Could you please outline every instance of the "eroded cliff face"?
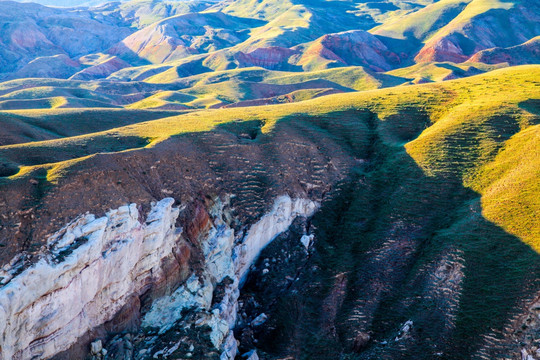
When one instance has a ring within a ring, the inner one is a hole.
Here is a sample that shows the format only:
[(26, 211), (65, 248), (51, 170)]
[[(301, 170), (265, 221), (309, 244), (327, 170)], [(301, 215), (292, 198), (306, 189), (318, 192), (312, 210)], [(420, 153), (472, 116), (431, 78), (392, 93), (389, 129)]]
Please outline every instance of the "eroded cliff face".
[[(130, 351), (130, 357), (137, 358), (175, 353), (183, 350), (178, 343), (175, 347), (159, 340), (160, 336), (179, 329), (200, 329), (207, 333), (212, 346), (221, 353), (221, 359), (233, 359), (236, 354), (237, 343), (231, 331), (236, 322), (239, 287), (261, 250), (279, 234), (289, 227), (296, 217), (310, 217), (318, 207), (318, 203), (305, 199), (292, 199), (288, 196), (277, 197), (271, 210), (245, 232), (237, 235), (224, 214), (225, 202), (218, 200), (206, 211), (210, 221), (203, 224), (195, 218), (194, 224), (200, 224), (199, 243), (188, 240), (176, 223), (181, 211), (170, 197), (153, 204), (145, 221), (135, 204), (118, 208), (99, 218), (88, 214), (81, 216), (50, 237), (33, 264), (25, 268), (21, 257), (16, 258), (0, 272), (0, 359), (46, 359), (71, 349), (83, 342), (87, 347), (94, 334), (106, 340), (108, 334), (119, 332), (127, 328), (138, 329), (147, 341), (140, 342), (138, 352)], [(203, 254), (194, 267), (193, 254)]]
[[(223, 218), (223, 212), (219, 202), (210, 212), (213, 220), (213, 224), (201, 244), (205, 264), (199, 274), (193, 274), (186, 283), (171, 294), (155, 301), (143, 320), (143, 328), (154, 328), (158, 336), (172, 329), (197, 329), (201, 332), (209, 328), (208, 336), (212, 346), (221, 351), (219, 358), (223, 360), (234, 359), (237, 353), (237, 342), (232, 331), (236, 323), (240, 289), (252, 265), (262, 250), (278, 235), (287, 230), (297, 217), (310, 217), (320, 205), (307, 199), (292, 199), (288, 196), (280, 196), (275, 200), (272, 210), (251, 226), (247, 232), (235, 237), (235, 232)], [(165, 354), (172, 355), (179, 347), (181, 343), (173, 343), (160, 350)], [(156, 354), (155, 349), (151, 349), (151, 353)], [(212, 358), (209, 352), (206, 357)], [(154, 342), (150, 339), (150, 345)], [(189, 313), (190, 308), (193, 312)]]
[(174, 200), (169, 198), (161, 201), (153, 206), (145, 222), (140, 222), (139, 213), (135, 204), (118, 208), (97, 219), (92, 215), (82, 216), (51, 237), (38, 262), (19, 273), (16, 260), (12, 267), (4, 269), (4, 285), (0, 290), (0, 322), (3, 347), (1, 353), (2, 359), (49, 358), (59, 352), (66, 350), (87, 332), (113, 318), (132, 297), (138, 297), (149, 288), (165, 281), (167, 262), (178, 261), (181, 268), (185, 259), (174, 258), (185, 245), (180, 236), (181, 230), (174, 226), (179, 210), (173, 207)]

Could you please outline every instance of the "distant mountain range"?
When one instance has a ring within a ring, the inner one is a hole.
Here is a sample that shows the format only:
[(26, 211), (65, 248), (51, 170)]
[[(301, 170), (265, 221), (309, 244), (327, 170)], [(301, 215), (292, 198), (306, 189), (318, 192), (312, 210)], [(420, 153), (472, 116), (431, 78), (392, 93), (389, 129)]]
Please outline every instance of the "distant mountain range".
[[(182, 109), (260, 104), (317, 96), (321, 94), (461, 78), (512, 65), (539, 63), (540, 6), (536, 0), (514, 0), (506, 2), (486, 0), (443, 0), (436, 2), (428, 0), (382, 2), (302, 0), (270, 0), (262, 2), (253, 0), (223, 1), (202, 0), (180, 1), (131, 0), (123, 2), (111, 2), (93, 7), (69, 8), (52, 8), (37, 4), (0, 1), (0, 21), (5, 25), (0, 37), (0, 80), (39, 78), (68, 80), (61, 87), (76, 88), (80, 86), (76, 81), (147, 82), (167, 91), (175, 89), (183, 96), (164, 97), (154, 93), (132, 95), (109, 87), (98, 89), (99, 98), (109, 106)], [(8, 92), (0, 96), (0, 109), (59, 106), (95, 106), (86, 99), (74, 101), (37, 101), (13, 102)], [(280, 87), (266, 79), (282, 77), (283, 72), (292, 72), (299, 83)], [(229, 75), (215, 77), (222, 86), (198, 83), (188, 79), (222, 72)], [(42, 98), (55, 98), (58, 92), (53, 88), (40, 94)], [(337, 68), (351, 69), (351, 73), (361, 76), (352, 80)], [(42, 80), (22, 81), (25, 87), (40, 86)], [(300, 97), (277, 98), (298, 90), (305, 93)], [(253, 67), (266, 74), (264, 78), (251, 76)], [(309, 74), (325, 71), (321, 79)], [(83, 1), (67, 4), (80, 5)]]
[(97, 0), (13, 0), (15, 1), (25, 3), (36, 3), (49, 6), (62, 7), (68, 7), (89, 6), (93, 6), (103, 4), (109, 1)]
[[(538, 42), (532, 39), (540, 33), (540, 6), (533, 0), (506, 2), (482, 0), (444, 0), (434, 3), (418, 0), (412, 2), (370, 3), (355, 1), (288, 0), (219, 2), (207, 0), (174, 1), (133, 0), (125, 2), (112, 2), (95, 7), (77, 9), (44, 7), (33, 3), (23, 4), (0, 0), (0, 19), (6, 27), (0, 38), (0, 77), (7, 79), (34, 77), (69, 78), (84, 70), (84, 79), (109, 79), (143, 80), (141, 73), (154, 76), (174, 67), (179, 69), (181, 76), (194, 75), (206, 72), (256, 66), (271, 70), (300, 71), (321, 70), (346, 66), (361, 66), (374, 72), (383, 72), (425, 63), (442, 62), (462, 63), (466, 62), (522, 64), (538, 62)], [(496, 48), (504, 49), (523, 46), (527, 51), (502, 50), (506, 57), (474, 55), (480, 51)], [(82, 5), (84, 1), (73, 1), (62, 5)], [(121, 71), (128, 67), (135, 78)], [(417, 79), (430, 77), (418, 73)], [(49, 1), (57, 6), (61, 2)]]

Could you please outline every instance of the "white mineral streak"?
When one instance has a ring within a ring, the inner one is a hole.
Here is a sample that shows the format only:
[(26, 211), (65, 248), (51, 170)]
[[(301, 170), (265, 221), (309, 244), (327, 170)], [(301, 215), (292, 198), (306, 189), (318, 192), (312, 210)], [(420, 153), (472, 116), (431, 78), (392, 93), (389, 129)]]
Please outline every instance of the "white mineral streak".
[[(130, 296), (139, 295), (145, 284), (163, 276), (162, 261), (171, 256), (182, 230), (174, 226), (180, 210), (173, 208), (174, 200), (167, 198), (154, 205), (144, 225), (139, 222), (139, 214), (135, 204), (110, 211), (104, 217), (96, 219), (93, 215), (82, 216), (51, 237), (48, 247), (36, 264), (16, 276), (17, 259), (0, 272), (0, 360), (47, 359), (73, 345), (81, 335), (111, 319), (127, 302)], [(214, 225), (201, 245), (206, 264), (201, 274), (194, 274), (181, 286), (170, 295), (155, 300), (143, 319), (142, 326), (158, 327), (161, 334), (182, 320), (182, 309), (199, 309), (196, 326), (208, 325), (212, 330), (210, 336), (213, 345), (222, 350), (221, 360), (235, 359), (238, 345), (231, 331), (236, 321), (239, 290), (248, 273), (250, 267), (264, 248), (278, 235), (287, 230), (296, 217), (312, 215), (320, 205), (307, 199), (292, 199), (287, 195), (276, 199), (273, 209), (250, 228), (246, 235), (236, 244), (233, 230), (221, 219), (220, 210), (214, 215)], [(215, 286), (228, 278), (230, 279), (225, 288), (223, 299), (212, 307), (212, 298)]]
[(308, 199), (297, 199), (293, 200), (288, 196), (280, 196), (276, 200), (273, 208), (271, 212), (265, 215), (254, 225), (250, 229), (243, 242), (235, 247), (234, 254), (235, 270), (241, 284), (245, 281), (249, 268), (257, 258), (260, 253), (275, 237), (289, 228), (295, 218), (299, 216), (309, 217), (316, 211), (319, 205), (315, 202)]
[(314, 235), (312, 234), (310, 235), (303, 235), (300, 240), (300, 241), (306, 249), (307, 251), (311, 245), (314, 239)]
[[(159, 278), (162, 273), (162, 260), (170, 256), (181, 231), (174, 226), (179, 210), (172, 207), (174, 200), (168, 197), (156, 204), (152, 209), (145, 224), (138, 222), (139, 214), (135, 205), (125, 206), (109, 212), (103, 217), (97, 219), (92, 215), (82, 216), (51, 237), (48, 246), (50, 250), (44, 251), (37, 263), (24, 271), (0, 288), (0, 360), (22, 359), (45, 359), (67, 349), (89, 330), (111, 320), (132, 295), (137, 295), (150, 278)], [(88, 239), (69, 254), (65, 251), (83, 237)]]
[[(234, 232), (222, 220), (219, 214), (214, 220), (215, 227), (211, 231), (206, 241), (202, 244), (206, 262), (204, 273), (199, 278), (194, 275), (182, 286), (170, 296), (162, 298), (154, 302), (151, 309), (144, 317), (143, 326), (159, 327), (161, 332), (165, 331), (175, 324), (181, 316), (182, 310), (195, 307), (200, 309), (199, 319), (195, 325), (208, 325), (212, 330), (210, 336), (211, 340), (215, 347), (222, 349), (221, 360), (235, 359), (237, 351), (237, 343), (232, 333), (233, 328), (236, 322), (239, 292), (239, 288), (247, 276), (250, 267), (255, 261), (263, 249), (278, 235), (288, 229), (297, 216), (310, 217), (320, 205), (312, 201), (305, 199), (292, 199), (288, 196), (280, 196), (275, 202), (272, 210), (251, 227), (245, 236), (238, 244), (234, 245)], [(216, 284), (222, 282), (228, 276), (233, 282), (225, 288), (225, 295), (222, 301), (211, 308), (212, 296)]]

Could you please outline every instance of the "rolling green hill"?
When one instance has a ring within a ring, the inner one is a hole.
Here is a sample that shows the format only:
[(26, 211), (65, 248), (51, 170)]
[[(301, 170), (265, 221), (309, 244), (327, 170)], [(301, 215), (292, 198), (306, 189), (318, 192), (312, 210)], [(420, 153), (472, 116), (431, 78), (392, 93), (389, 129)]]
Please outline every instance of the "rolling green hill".
[[(140, 106), (145, 98), (154, 99), (157, 91), (178, 91), (198, 99), (180, 104), (155, 104), (155, 106), (200, 108), (223, 106), (255, 100), (262, 104), (277, 96), (305, 89), (306, 85), (301, 83), (294, 89), (267, 91), (268, 83), (245, 77), (239, 84), (225, 83), (217, 94), (213, 86), (188, 90), (190, 79), (199, 75), (258, 67), (272, 71), (303, 73), (313, 79), (322, 70), (362, 66), (368, 74), (363, 85), (358, 80), (354, 86), (340, 85), (359, 91), (388, 85), (373, 85), (380, 80), (370, 80), (389, 76), (407, 77), (389, 83), (398, 84), (448, 80), (487, 72), (504, 65), (533, 64), (540, 61), (534, 40), (540, 33), (537, 3), (531, 0), (518, 0), (511, 2), (480, 0), (467, 0), (367, 2), (339, 0), (323, 1), (290, 0), (286, 1), (168, 1), (132, 0), (76, 10), (44, 7), (36, 4), (0, 3), (0, 10), (9, 20), (2, 42), (5, 46), (0, 53), (0, 64), (5, 63), (0, 78), (15, 80), (23, 78), (68, 79), (88, 82), (97, 81), (172, 84), (139, 94), (116, 91), (114, 95), (102, 93), (82, 98), (67, 95), (21, 98), (17, 101), (5, 99), (1, 109), (16, 109), (66, 107)], [(319, 89), (345, 90), (330, 84), (320, 84)], [(59, 35), (67, 32), (74, 41), (67, 40)], [(31, 14), (36, 19), (29, 23), (24, 19)], [(23, 27), (27, 35), (25, 40), (19, 36)], [(255, 89), (252, 81), (260, 84), (261, 89)], [(93, 27), (92, 31), (78, 31)]]
[[(441, 352), (449, 359), (519, 353), (519, 346), (530, 346), (526, 337), (516, 346), (514, 318), (521, 316), (521, 304), (535, 295), (540, 286), (538, 201), (540, 116), (538, 104), (540, 66), (518, 66), (451, 81), (336, 94), (305, 101), (278, 105), (194, 111), (179, 115), (143, 110), (55, 110), (48, 113), (20, 112), (3, 116), (31, 136), (0, 147), (5, 195), (15, 193), (33, 178), (41, 190), (25, 199), (41, 204), (36, 214), (50, 220), (60, 215), (45, 212), (69, 199), (57, 196), (68, 189), (76, 194), (82, 191), (72, 185), (84, 182), (89, 189), (99, 185), (102, 190), (84, 201), (98, 204), (122, 201), (122, 195), (110, 190), (138, 180), (146, 184), (145, 172), (152, 166), (154, 175), (189, 170), (177, 185), (167, 185), (174, 191), (198, 184), (185, 181), (239, 176), (237, 206), (254, 202), (254, 190), (241, 184), (244, 171), (256, 171), (247, 159), (258, 154), (257, 171), (269, 181), (277, 181), (273, 166), (283, 166), (298, 155), (284, 150), (292, 143), (310, 147), (313, 158), (331, 157), (336, 167), (346, 166), (347, 174), (312, 221), (317, 242), (314, 255), (305, 260), (314, 271), (301, 271), (290, 292), (280, 293), (276, 282), (282, 272), (246, 285), (269, 315), (272, 326), (257, 334), (260, 355), (270, 358), (300, 353), (302, 358), (330, 359), (345, 353), (350, 359), (410, 357), (429, 360)], [(175, 92), (163, 92), (151, 101), (173, 103), (191, 100)], [(179, 160), (188, 151), (213, 160), (202, 168), (189, 157)], [(298, 75), (285, 74), (267, 79), (277, 84), (295, 82)], [(395, 335), (407, 319), (412, 321), (415, 329), (405, 335)], [(308, 158), (297, 159), (296, 171), (310, 173)], [(334, 304), (336, 279), (341, 279), (342, 299)], [(104, 171), (119, 182), (97, 184)], [(356, 338), (370, 333), (370, 342), (359, 347)], [(134, 114), (147, 116), (146, 121), (130, 123)], [(142, 171), (136, 175), (125, 164), (135, 164)], [(245, 165), (237, 164), (235, 156), (247, 156)], [(76, 116), (84, 121), (79, 125), (69, 121)], [(209, 76), (197, 78), (201, 82), (212, 83)], [(236, 150), (245, 147), (252, 149), (243, 155)], [(149, 183), (142, 188), (151, 193), (154, 185)], [(264, 256), (276, 256), (270, 246)], [(61, 134), (63, 123), (73, 127)], [(257, 152), (271, 145), (273, 152)], [(97, 123), (93, 120), (108, 117), (108, 121)], [(336, 313), (329, 319), (325, 308)], [(265, 78), (269, 73), (255, 69)], [(45, 125), (55, 123), (55, 131)], [(291, 313), (297, 321), (287, 321)]]
[[(257, 119), (263, 122), (261, 133), (271, 135), (274, 128), (285, 119), (291, 119), (290, 114), (299, 114), (300, 119), (305, 117), (317, 119), (325, 114), (335, 114), (369, 110), (375, 113), (380, 122), (382, 141), (389, 147), (403, 147), (428, 176), (434, 176), (440, 172), (446, 176), (452, 176), (477, 191), (487, 186), (482, 179), (476, 180), (477, 172), (492, 161), (497, 159), (496, 155), (503, 149), (507, 140), (513, 137), (527, 139), (527, 135), (516, 135), (522, 131), (532, 136), (538, 120), (534, 103), (529, 106), (520, 107), (534, 99), (538, 84), (536, 77), (540, 70), (537, 66), (525, 66), (494, 71), (488, 74), (440, 84), (411, 86), (326, 96), (318, 99), (294, 104), (272, 106), (200, 111), (175, 117), (166, 117), (167, 113), (154, 113), (164, 119), (145, 122), (100, 132), (89, 131), (86, 135), (82, 129), (80, 136), (48, 141), (5, 146), (0, 149), (0, 156), (20, 165), (45, 166), (59, 162), (69, 153), (69, 159), (100, 152), (100, 144), (114, 144), (119, 136), (128, 139), (140, 138), (144, 148), (148, 143), (153, 146), (179, 134), (196, 131), (207, 131), (219, 124), (237, 119), (248, 122)], [(540, 247), (533, 236), (525, 240), (536, 248)], [(78, 145), (86, 142), (92, 138), (92, 150)], [(165, 93), (163, 97), (173, 101), (184, 100)], [(39, 155), (42, 159), (36, 163), (28, 151)], [(284, 83), (287, 76), (273, 79), (277, 83)], [(56, 112), (67, 119), (74, 113)], [(44, 116), (33, 112), (32, 118), (39, 119)], [(50, 123), (33, 120), (32, 125)], [(129, 142), (119, 141), (121, 149)], [(349, 126), (365, 126), (360, 122)], [(491, 121), (503, 121), (501, 126)], [(529, 161), (538, 160), (533, 155)], [(352, 149), (359, 145), (352, 142)], [(511, 144), (519, 149), (519, 143)], [(524, 228), (520, 233), (530, 231)]]

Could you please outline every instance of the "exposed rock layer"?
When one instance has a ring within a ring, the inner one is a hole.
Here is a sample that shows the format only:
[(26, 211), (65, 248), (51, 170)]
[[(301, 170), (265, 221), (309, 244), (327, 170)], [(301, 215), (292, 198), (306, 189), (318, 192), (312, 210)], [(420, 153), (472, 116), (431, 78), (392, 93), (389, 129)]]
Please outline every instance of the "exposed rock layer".
[[(172, 207), (174, 200), (169, 198), (161, 201), (153, 207), (145, 223), (139, 222), (139, 213), (135, 205), (125, 206), (108, 212), (106, 216), (97, 219), (92, 215), (82, 216), (49, 239), (47, 248), (38, 262), (18, 275), (17, 263), (5, 272), (3, 282), (10, 281), (0, 289), (0, 318), (2, 342), (2, 359), (12, 359), (49, 358), (57, 353), (68, 349), (81, 336), (93, 328), (113, 318), (132, 296), (138, 296), (165, 280), (164, 263), (173, 259), (179, 247), (185, 246), (180, 237), (180, 230), (174, 226), (179, 210)], [(187, 259), (176, 259), (181, 262)]]
[[(260, 220), (235, 244), (234, 230), (223, 220), (223, 209), (217, 206), (212, 213), (212, 223), (202, 227), (200, 245), (205, 261), (198, 274), (193, 273), (186, 283), (171, 293), (170, 289), (187, 275), (189, 258), (189, 246), (181, 235), (182, 229), (175, 226), (180, 210), (174, 207), (174, 199), (168, 197), (154, 205), (145, 221), (141, 221), (139, 212), (135, 204), (109, 211), (106, 216), (96, 219), (94, 215), (81, 216), (50, 238), (37, 263), (26, 269), (19, 268), (23, 263), (17, 259), (3, 269), (0, 291), (1, 359), (29, 359), (37, 357), (46, 359), (70, 348), (85, 334), (115, 318), (131, 300), (150, 293), (157, 298), (142, 319), (143, 327), (159, 328), (159, 333), (164, 333), (184, 317), (183, 310), (194, 309), (198, 314), (198, 326), (208, 325), (211, 329), (210, 339), (215, 348), (225, 348), (224, 356), (233, 359), (235, 354), (235, 341), (231, 331), (235, 324), (239, 284), (260, 251), (277, 235), (286, 230), (296, 216), (311, 216), (318, 205), (312, 201), (281, 196), (277, 199), (272, 210)], [(226, 278), (230, 279), (219, 302), (214, 304), (213, 294), (216, 286)], [(196, 220), (193, 224), (200, 225), (208, 222)], [(170, 295), (159, 297), (160, 291)]]

